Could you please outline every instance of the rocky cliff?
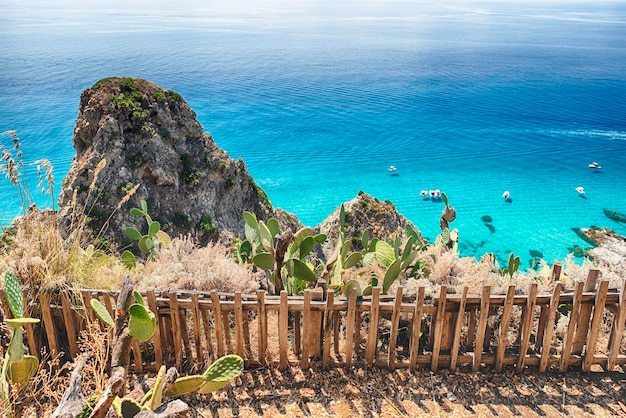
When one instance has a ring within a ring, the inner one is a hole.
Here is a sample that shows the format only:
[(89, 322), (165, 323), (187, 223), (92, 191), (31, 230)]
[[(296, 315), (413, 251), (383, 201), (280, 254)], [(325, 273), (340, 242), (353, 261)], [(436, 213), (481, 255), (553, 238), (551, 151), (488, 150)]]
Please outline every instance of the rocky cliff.
[(159, 87), (145, 80), (126, 78), (103, 79), (82, 94), (73, 139), (76, 154), (62, 188), (59, 200), (61, 224), (68, 230), (80, 220), (82, 214), (87, 215), (89, 230), (107, 241), (113, 249), (129, 244), (123, 233), (126, 227), (133, 226), (141, 231), (146, 229), (145, 220), (129, 215), (130, 207), (138, 207), (141, 200), (147, 200), (150, 216), (161, 223), (161, 228), (172, 236), (191, 233), (205, 241), (217, 235), (217, 231), (229, 231), (239, 235), (243, 233), (243, 210), (249, 210), (263, 220), (274, 214), (271, 204), (262, 190), (251, 177), (244, 162), (231, 159), (225, 151), (218, 148), (209, 133), (204, 133), (195, 113), (178, 93)]

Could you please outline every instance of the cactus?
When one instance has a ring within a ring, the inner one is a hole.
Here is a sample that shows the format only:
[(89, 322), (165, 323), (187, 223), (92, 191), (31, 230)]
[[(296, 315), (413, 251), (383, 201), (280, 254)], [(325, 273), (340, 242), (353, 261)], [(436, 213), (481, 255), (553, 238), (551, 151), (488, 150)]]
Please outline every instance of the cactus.
[(144, 305), (136, 303), (131, 305), (128, 312), (130, 317), (128, 324), (129, 334), (141, 341), (148, 341), (152, 336), (156, 327), (156, 318), (153, 312), (149, 311)]
[(454, 229), (451, 233), (449, 226), (449, 223), (453, 222), (456, 218), (456, 210), (451, 206), (450, 206), (448, 198), (446, 194), (442, 192), (442, 199), (445, 205), (440, 218), (440, 226), (442, 233), (437, 237), (436, 242), (442, 244), (448, 248), (456, 250), (458, 247), (458, 231)]
[(4, 277), (4, 288), (10, 308), (15, 318), (11, 319), (6, 319), (5, 322), (14, 330), (3, 360), (2, 373), (0, 383), (0, 399), (2, 403), (1, 407), (6, 413), (8, 417), (12, 417), (10, 395), (12, 391), (11, 386), (15, 387), (15, 392), (19, 394), (36, 372), (39, 366), (39, 362), (38, 358), (30, 355), (26, 355), (24, 351), (23, 332), (23, 325), (39, 323), (40, 319), (23, 317), (24, 312), (23, 307), (23, 297), (19, 281), (13, 273), (6, 271)]
[(231, 380), (240, 375), (244, 367), (244, 362), (242, 358), (236, 355), (227, 355), (222, 357), (215, 362), (207, 369), (203, 375), (206, 381), (198, 390), (197, 393), (205, 394), (213, 392), (220, 389), (228, 384)]
[[(125, 233), (128, 238), (137, 241), (139, 250), (146, 255), (147, 258), (154, 259), (154, 252), (162, 247), (167, 247), (171, 244), (171, 240), (168, 234), (160, 230), (161, 226), (159, 222), (153, 220), (148, 213), (148, 207), (145, 200), (140, 201), (141, 208), (131, 208), (130, 214), (137, 217), (144, 217), (148, 226), (147, 234), (143, 234), (133, 227), (129, 227), (125, 229)], [(122, 254), (121, 258), (123, 263), (127, 268), (131, 269), (136, 266), (136, 260), (134, 256), (130, 251), (126, 250)]]
[(96, 315), (103, 323), (109, 327), (113, 327), (115, 324), (113, 319), (111, 315), (104, 305), (100, 301), (96, 299), (91, 299), (90, 304)]
[(511, 253), (508, 260), (507, 267), (506, 267), (501, 270), (501, 273), (503, 277), (509, 276), (509, 278), (512, 278), (515, 273), (516, 272), (517, 272), (520, 266), (520, 257), (516, 255), (515, 257), (513, 253)]

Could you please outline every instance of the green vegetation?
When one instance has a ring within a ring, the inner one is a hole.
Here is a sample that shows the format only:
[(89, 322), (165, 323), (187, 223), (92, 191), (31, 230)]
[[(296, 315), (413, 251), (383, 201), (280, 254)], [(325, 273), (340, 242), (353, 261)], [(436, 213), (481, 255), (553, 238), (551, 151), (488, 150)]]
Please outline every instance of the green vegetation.
[[(154, 259), (154, 252), (160, 248), (169, 246), (171, 242), (170, 237), (164, 232), (160, 230), (161, 226), (159, 222), (153, 220), (148, 213), (148, 206), (146, 201), (142, 200), (140, 201), (141, 208), (131, 208), (130, 214), (137, 217), (144, 217), (148, 227), (146, 234), (142, 234), (135, 228), (131, 227), (127, 227), (125, 231), (126, 236), (132, 240), (137, 241), (139, 250), (143, 253), (150, 259)], [(135, 268), (136, 264), (135, 256), (129, 251), (125, 250), (121, 255), (123, 263), (130, 269)]]
[(216, 234), (218, 231), (217, 227), (213, 224), (212, 218), (210, 215), (206, 214), (201, 216), (201, 218), (196, 227), (198, 230), (203, 231), (208, 234), (211, 235)]
[(150, 114), (149, 109), (144, 109), (142, 101), (145, 100), (145, 96), (140, 85), (135, 82), (133, 78), (122, 78), (120, 81), (121, 91), (119, 95), (112, 95), (111, 98), (115, 107), (126, 113), (129, 118), (135, 122), (144, 122)]
[(203, 174), (198, 170), (193, 169), (189, 160), (189, 156), (186, 154), (181, 155), (182, 169), (180, 176), (182, 181), (189, 186), (195, 186), (199, 184)]

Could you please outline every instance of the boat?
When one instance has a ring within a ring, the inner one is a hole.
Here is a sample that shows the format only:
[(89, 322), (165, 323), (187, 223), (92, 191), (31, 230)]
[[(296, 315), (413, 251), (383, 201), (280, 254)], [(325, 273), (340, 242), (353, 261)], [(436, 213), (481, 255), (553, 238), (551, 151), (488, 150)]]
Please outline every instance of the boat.
[(398, 169), (394, 166), (392, 165), (388, 167), (387, 171), (392, 172), (396, 171)]
[(575, 189), (579, 194), (584, 195), (585, 193), (584, 187), (580, 186)]
[(510, 193), (507, 189), (507, 191), (504, 191), (502, 195), (502, 196), (504, 199), (508, 199), (510, 197)]
[(588, 165), (590, 169), (600, 169), (603, 167), (600, 164), (594, 161)]
[(428, 193), (428, 191), (426, 190), (421, 190), (420, 195), (421, 197), (422, 195), (422, 197), (427, 195)]
[(441, 191), (438, 189), (437, 188), (434, 192), (434, 196), (436, 197), (440, 197), (441, 195)]
[(429, 190), (429, 193), (431, 197), (435, 197), (435, 191), (433, 190)]

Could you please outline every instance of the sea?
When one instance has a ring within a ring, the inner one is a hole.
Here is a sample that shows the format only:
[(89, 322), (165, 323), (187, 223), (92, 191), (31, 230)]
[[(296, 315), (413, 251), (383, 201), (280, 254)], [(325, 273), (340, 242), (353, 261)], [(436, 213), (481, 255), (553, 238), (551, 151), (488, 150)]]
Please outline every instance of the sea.
[[(490, 251), (503, 263), (512, 252), (521, 258), (524, 269), (541, 257), (549, 263), (565, 260), (575, 247), (589, 247), (573, 229), (604, 226), (626, 235), (626, 225), (607, 218), (604, 209), (626, 214), (626, 2), (566, 0), (547, 1), (391, 0), (232, 0), (226, 1), (98, 0), (83, 2), (52, 0), (0, 0), (0, 131), (15, 130), (19, 136), (26, 180), (39, 207), (52, 207), (75, 153), (72, 138), (81, 93), (104, 77), (140, 77), (183, 95), (204, 128), (233, 159), (241, 158), (274, 205), (295, 214), (305, 225), (315, 226), (361, 191), (392, 204), (432, 242), (440, 231), (439, 218), (445, 203), (430, 197), (430, 190), (444, 191), (458, 216), (450, 226), (459, 230), (459, 254), (478, 257)], [(23, 210), (16, 186), (3, 177), (0, 183), (0, 224), (6, 226)], [(54, 165), (55, 195), (40, 193), (35, 161), (45, 157)], [(5, 134), (0, 139), (11, 150), (11, 138)], [(597, 162), (601, 169), (589, 169), (590, 162)]]

